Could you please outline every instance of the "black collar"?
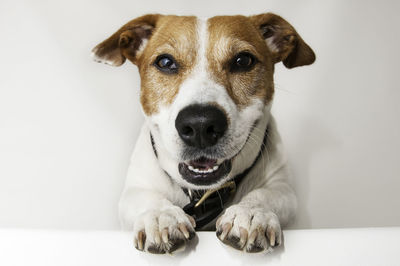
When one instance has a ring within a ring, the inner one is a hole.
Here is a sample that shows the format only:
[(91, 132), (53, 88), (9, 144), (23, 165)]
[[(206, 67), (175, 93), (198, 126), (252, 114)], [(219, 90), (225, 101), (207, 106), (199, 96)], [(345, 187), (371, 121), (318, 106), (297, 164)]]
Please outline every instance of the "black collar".
[[(219, 189), (211, 191), (207, 190), (193, 190), (182, 187), (183, 192), (190, 198), (190, 203), (183, 207), (185, 213), (192, 216), (196, 222), (196, 229), (200, 229), (216, 218), (223, 210), (225, 205), (231, 200), (237, 188), (245, 177), (246, 177), (256, 164), (260, 158), (267, 144), (268, 125), (267, 127), (259, 152), (251, 165), (241, 173), (237, 175), (219, 188)], [(150, 139), (156, 158), (158, 156), (153, 137), (150, 132)], [(168, 176), (170, 175), (166, 172)]]

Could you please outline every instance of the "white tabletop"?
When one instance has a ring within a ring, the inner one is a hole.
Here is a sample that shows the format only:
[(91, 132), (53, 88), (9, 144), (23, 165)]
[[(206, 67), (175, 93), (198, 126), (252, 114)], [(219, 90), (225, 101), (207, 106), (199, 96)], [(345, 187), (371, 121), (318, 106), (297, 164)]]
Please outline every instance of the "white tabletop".
[(212, 232), (199, 232), (198, 236), (186, 250), (174, 255), (156, 255), (139, 252), (133, 246), (131, 234), (127, 232), (109, 231), (67, 231), (45, 230), (0, 229), (0, 265), (38, 265), (42, 266), (49, 265), (86, 265), (107, 266), (130, 265), (225, 265), (325, 265), (364, 265), (400, 265), (400, 227), (392, 228), (327, 229), (321, 230), (290, 230), (284, 231), (285, 245), (269, 254), (248, 254), (234, 250), (220, 243)]

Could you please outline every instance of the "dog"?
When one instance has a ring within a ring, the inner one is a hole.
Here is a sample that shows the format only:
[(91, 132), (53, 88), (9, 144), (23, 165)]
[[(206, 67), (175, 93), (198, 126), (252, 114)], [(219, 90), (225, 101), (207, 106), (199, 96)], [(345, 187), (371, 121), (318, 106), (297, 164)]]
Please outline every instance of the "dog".
[(170, 253), (183, 249), (194, 236), (196, 230), (216, 230), (217, 237), (224, 243), (234, 248), (248, 252), (266, 252), (283, 243), (281, 228), (294, 219), (297, 203), (295, 194), (288, 181), (290, 175), (275, 122), (270, 113), (274, 92), (274, 65), (281, 61), (288, 69), (311, 64), (315, 61), (315, 54), (290, 24), (280, 16), (270, 13), (251, 16), (219, 16), (207, 18), (150, 14), (129, 21), (107, 39), (96, 46), (92, 51), (95, 60), (114, 66), (121, 66), (127, 59), (138, 67), (141, 79), (140, 101), (145, 120), (132, 155), (126, 181), (119, 204), (119, 214), (122, 228), (133, 231), (135, 247), (139, 250), (154, 253)]

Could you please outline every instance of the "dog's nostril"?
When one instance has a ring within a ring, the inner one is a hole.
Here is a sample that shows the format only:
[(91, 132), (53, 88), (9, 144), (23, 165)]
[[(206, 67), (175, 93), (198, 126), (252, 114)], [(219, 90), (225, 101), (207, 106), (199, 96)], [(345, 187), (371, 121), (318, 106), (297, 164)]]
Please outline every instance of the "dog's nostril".
[(194, 131), (193, 128), (189, 127), (190, 126), (186, 126), (181, 129), (181, 134), (182, 134), (189, 137), (194, 135)]
[(206, 133), (209, 137), (214, 138), (214, 139), (218, 137), (218, 135), (216, 131), (214, 126), (212, 126), (214, 125), (210, 126), (206, 129)]
[(211, 135), (211, 134), (215, 133), (214, 126), (209, 126), (206, 131), (207, 133), (207, 134)]

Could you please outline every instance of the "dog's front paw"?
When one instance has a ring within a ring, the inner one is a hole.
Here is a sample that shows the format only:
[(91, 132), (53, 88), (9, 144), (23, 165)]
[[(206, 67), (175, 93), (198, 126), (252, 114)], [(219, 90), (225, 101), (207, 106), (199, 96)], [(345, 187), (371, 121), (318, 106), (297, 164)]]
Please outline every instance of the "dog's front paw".
[(136, 248), (141, 251), (145, 251), (158, 254), (171, 253), (184, 248), (187, 241), (192, 239), (195, 235), (195, 220), (190, 216), (186, 215), (181, 208), (174, 206), (173, 207), (169, 207), (158, 210), (152, 210), (142, 213), (136, 220), (134, 226), (134, 243)]
[(227, 209), (225, 213), (216, 221), (216, 233), (218, 238), (224, 243), (240, 250), (245, 250), (248, 252), (253, 252), (272, 251), (272, 248), (281, 244), (282, 240), (282, 234), (278, 217), (272, 212), (266, 212), (261, 209), (255, 208), (245, 208), (238, 205), (234, 205)]

